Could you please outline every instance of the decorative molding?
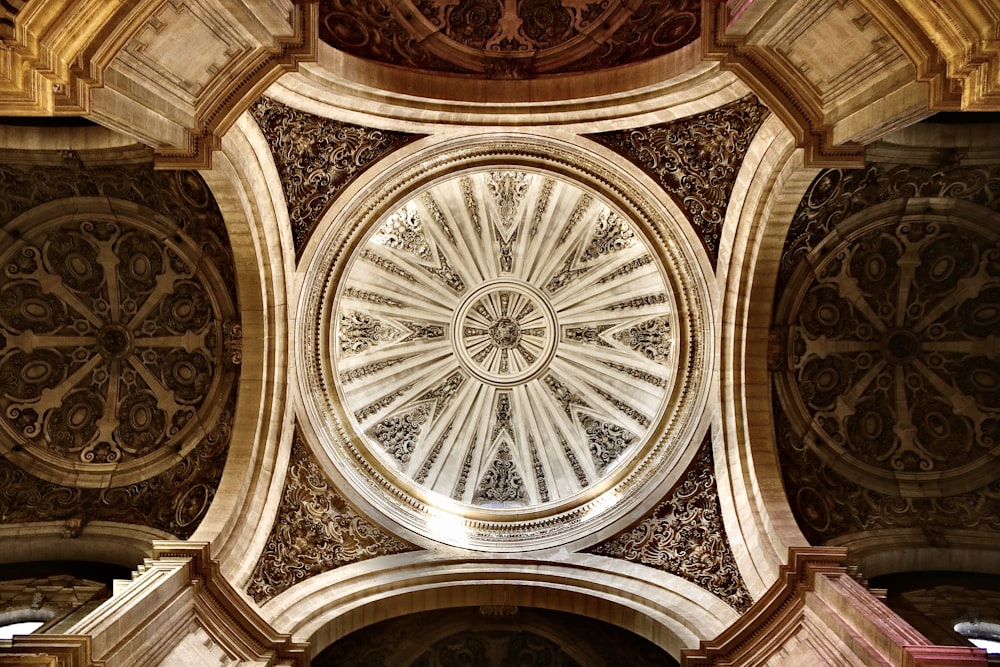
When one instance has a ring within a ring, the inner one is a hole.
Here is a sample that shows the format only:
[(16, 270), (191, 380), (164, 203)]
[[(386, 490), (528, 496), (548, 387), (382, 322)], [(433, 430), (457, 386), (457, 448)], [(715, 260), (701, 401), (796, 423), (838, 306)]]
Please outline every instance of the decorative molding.
[(646, 639), (614, 625), (575, 614), (507, 604), (493, 604), (476, 607), (461, 607), (407, 614), (369, 625), (337, 640), (313, 658), (312, 667), (393, 667), (403, 665), (414, 667), (511, 667), (515, 665), (539, 667), (674, 667), (678, 664), (670, 654)]
[(337, 0), (322, 0), (320, 4), (319, 37), (335, 48), (361, 58), (392, 65), (442, 73), (476, 74), (491, 79), (527, 79), (562, 73), (595, 71), (645, 61), (679, 50), (696, 39), (700, 33), (700, 8), (698, 0), (648, 0), (640, 4), (616, 0), (516, 0), (504, 3), (497, 0), (475, 0), (460, 3), (436, 0), (405, 0), (393, 6)]
[(342, 496), (338, 494), (315, 461), (301, 435), (295, 430), (291, 451), (291, 460), (283, 487), (284, 491), (271, 533), (246, 588), (247, 592), (259, 605), (308, 578), (350, 563), (390, 554), (414, 551), (415, 547), (387, 534), (358, 514)]
[(633, 527), (590, 550), (592, 553), (642, 564), (682, 577), (717, 596), (739, 612), (745, 612), (753, 605), (753, 601), (739, 571), (723, 525), (715, 476), (710, 436), (707, 435), (698, 452), (681, 479), (660, 503)]
[(655, 179), (685, 213), (700, 238), (714, 268), (717, 261), (721, 231), (728, 203), (738, 171), (753, 137), (771, 112), (753, 95), (749, 95), (721, 107), (665, 124), (594, 134), (587, 136), (623, 155)]
[(317, 116), (294, 109), (267, 97), (261, 97), (248, 109), (267, 139), (278, 171), (288, 208), (296, 257), (300, 256), (313, 231), (329, 205), (344, 188), (370, 165), (397, 149), (423, 135), (367, 128)]
[[(748, 667), (771, 665), (778, 661), (797, 660), (805, 664), (896, 664), (905, 667), (987, 667), (985, 651), (977, 648), (933, 645), (854, 580), (845, 567), (846, 550), (826, 547), (794, 548), (789, 549), (789, 562), (781, 567), (777, 581), (743, 616), (714, 639), (701, 642), (697, 649), (682, 649), (681, 667), (742, 665)], [(849, 637), (850, 641), (840, 641), (836, 637)]]

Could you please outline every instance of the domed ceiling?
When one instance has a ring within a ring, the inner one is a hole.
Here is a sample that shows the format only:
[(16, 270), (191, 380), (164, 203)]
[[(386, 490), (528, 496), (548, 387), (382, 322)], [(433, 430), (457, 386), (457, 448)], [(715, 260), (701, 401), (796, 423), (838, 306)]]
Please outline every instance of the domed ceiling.
[(365, 59), (398, 66), (440, 72), (472, 74), (492, 78), (526, 78), (559, 73), (592, 71), (647, 60), (676, 50), (694, 41), (700, 35), (700, 3), (696, 0), (648, 0), (640, 3), (621, 0), (404, 0), (396, 3), (362, 2), (354, 0), (323, 0), (320, 4), (320, 38), (334, 48)]
[(471, 542), (494, 548), (501, 533), (515, 545), (550, 538), (585, 515), (592, 518), (668, 473), (685, 443), (678, 435), (691, 425), (693, 388), (701, 373), (701, 350), (691, 342), (691, 313), (701, 305), (680, 283), (691, 282), (691, 273), (662, 219), (654, 235), (640, 223), (648, 213), (623, 197), (620, 201), (542, 163), (515, 169), (498, 158), (493, 164), (443, 172), (347, 235), (341, 228), (314, 257), (306, 318), (316, 323), (304, 342), (311, 377), (307, 395), (321, 439), (348, 480), (370, 497), (372, 478), (387, 496), (373, 501), (391, 515), (399, 511), (399, 498), (417, 510), (409, 523), (416, 532), (443, 539), (426, 514), (444, 513), (459, 523), (475, 518)]

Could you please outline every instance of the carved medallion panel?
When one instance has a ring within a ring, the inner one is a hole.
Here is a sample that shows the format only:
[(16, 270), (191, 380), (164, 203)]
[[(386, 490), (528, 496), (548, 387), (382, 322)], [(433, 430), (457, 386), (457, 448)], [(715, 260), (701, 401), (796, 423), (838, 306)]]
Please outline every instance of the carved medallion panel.
[[(914, 168), (886, 170), (876, 164), (865, 170), (822, 172), (805, 196), (786, 243), (779, 303), (772, 340), (776, 395), (775, 418), (786, 490), (804, 533), (820, 542), (841, 534), (887, 527), (923, 528), (934, 544), (934, 531), (949, 527), (997, 527), (996, 487), (1000, 465), (995, 453), (1000, 421), (1000, 368), (996, 361), (996, 338), (1000, 333), (1000, 237), (997, 214), (975, 203), (935, 197), (896, 198), (875, 205), (873, 200), (930, 189), (948, 191), (953, 175)], [(983, 169), (984, 180), (954, 186), (953, 191), (994, 205), (990, 178)]]
[[(370, 233), (344, 277), (332, 337), (341, 394), (371, 452), (422, 486), (458, 501), (495, 508), (527, 506), (562, 499), (601, 479), (634, 451), (662, 412), (666, 390), (674, 376), (672, 306), (657, 261), (634, 265), (637, 259), (651, 257), (651, 250), (633, 223), (588, 193), (541, 173), (512, 170), (474, 172), (433, 186), (403, 204)], [(583, 325), (601, 329), (590, 337), (575, 334)], [(546, 197), (564, 203), (561, 208), (544, 209)], [(564, 441), (573, 458), (560, 448), (539, 444)], [(658, 381), (636, 381), (640, 369)]]
[(615, 171), (570, 145), (500, 137), (490, 143), (478, 139), (425, 148), (403, 159), (386, 186), (342, 210), (308, 266), (299, 319), (308, 323), (295, 346), (302, 351), (304, 408), (330, 461), (372, 508), (431, 541), (491, 550), (519, 550), (593, 532), (593, 526), (623, 512), (655, 478), (667, 475), (689, 438), (686, 434), (703, 391), (704, 349), (695, 338), (704, 331), (703, 275), (691, 268), (687, 247), (675, 238), (684, 223), (667, 218)]
[(155, 172), (150, 162), (86, 168), (75, 153), (66, 152), (62, 164), (0, 165), (0, 177), (7, 191), (0, 201), (0, 222), (6, 239), (0, 259), (0, 415), (3, 457), (0, 461), (0, 514), (5, 522), (67, 521), (66, 536), (77, 536), (94, 519), (151, 526), (183, 539), (191, 534), (205, 515), (221, 476), (230, 440), (242, 346), (231, 249), (221, 215), (205, 183), (196, 172)]

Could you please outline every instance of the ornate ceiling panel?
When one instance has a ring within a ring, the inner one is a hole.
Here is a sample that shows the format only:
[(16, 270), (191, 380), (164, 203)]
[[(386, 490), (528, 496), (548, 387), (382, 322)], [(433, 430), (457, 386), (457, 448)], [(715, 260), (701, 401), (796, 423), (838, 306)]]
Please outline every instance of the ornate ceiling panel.
[(726, 210), (736, 177), (750, 143), (763, 122), (769, 117), (770, 111), (752, 94), (718, 108), (669, 123), (632, 129), (607, 132), (588, 136), (629, 159), (653, 177), (687, 214), (690, 222), (701, 239), (713, 265), (717, 262), (720, 236)]
[(420, 486), (461, 502), (491, 507), (526, 507), (561, 500), (600, 480), (644, 440), (662, 413), (664, 401), (677, 374), (672, 355), (675, 308), (654, 254), (632, 223), (589, 193), (555, 178), (519, 170), (488, 170), (437, 183), (393, 212), (367, 239), (345, 277), (335, 317), (334, 362), (340, 373), (340, 392), (369, 448)]
[(947, 528), (1000, 528), (1000, 462), (995, 455), (1000, 423), (1000, 377), (995, 340), (1000, 333), (1000, 238), (997, 214), (979, 205), (953, 199), (923, 197), (906, 199), (904, 195), (951, 194), (995, 206), (995, 175), (984, 169), (937, 171), (901, 167), (888, 172), (876, 164), (866, 170), (821, 172), (805, 196), (788, 237), (779, 286), (781, 297), (774, 333), (775, 413), (787, 492), (803, 530), (813, 541), (825, 541), (842, 534), (884, 527), (921, 528), (933, 545)]
[[(689, 340), (693, 290), (679, 290), (682, 260), (664, 226), (651, 233), (638, 224), (648, 214), (626, 199), (615, 201), (547, 166), (532, 146), (517, 155), (516, 162), (537, 162), (532, 168), (506, 166), (500, 155), (517, 144), (478, 147), (468, 157), (481, 166), (484, 149), (493, 165), (464, 169), (442, 162), (435, 177), (418, 167), (407, 178), (433, 179), (373, 217), (341, 259), (338, 251), (321, 251), (318, 261), (330, 263), (308, 292), (308, 319), (318, 327), (304, 342), (314, 374), (308, 397), (330, 407), (316, 407), (321, 434), (335, 458), (365, 477), (373, 474), (392, 496), (411, 493), (416, 506), (454, 514), (459, 531), (444, 540), (468, 544), (459, 534), (467, 518), (480, 516), (468, 540), (511, 549), (522, 540), (547, 539), (575, 522), (546, 521), (542, 531), (523, 520), (579, 511), (617, 483), (619, 495), (642, 478), (669, 473), (649, 466), (648, 456), (674, 458), (679, 434), (663, 430), (692, 408), (689, 379), (701, 353)], [(421, 518), (412, 527), (440, 538)]]
[[(231, 250), (215, 202), (200, 176), (189, 171), (154, 176), (151, 165), (81, 171), (74, 168), (2, 166), (0, 175), (9, 189), (1, 212), (5, 241), (0, 258), (0, 402), (4, 521), (71, 519), (78, 525), (97, 518), (154, 526), (175, 535), (187, 536), (201, 519), (215, 491), (229, 441), (241, 352), (241, 328), (236, 314)], [(158, 210), (113, 196), (128, 196)]]
[(270, 536), (247, 587), (247, 592), (259, 605), (307, 578), (349, 563), (389, 554), (410, 551), (413, 547), (383, 532), (359, 515), (334, 489), (296, 432), (293, 438), (290, 465), (286, 476), (283, 495)]
[(410, 0), (387, 4), (344, 0), (322, 0), (320, 4), (320, 38), (335, 48), (359, 57), (394, 65), (440, 72), (476, 74), (485, 77), (522, 79), (548, 74), (594, 71), (646, 60), (672, 52), (692, 42), (700, 35), (700, 3), (696, 0), (654, 0), (638, 3), (615, 0)]

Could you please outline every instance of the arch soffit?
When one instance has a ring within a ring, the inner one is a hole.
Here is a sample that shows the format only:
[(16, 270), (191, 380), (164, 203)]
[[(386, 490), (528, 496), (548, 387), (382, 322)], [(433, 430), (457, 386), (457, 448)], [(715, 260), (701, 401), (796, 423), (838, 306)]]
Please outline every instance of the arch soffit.
[(803, 166), (803, 149), (796, 148), (792, 134), (777, 117), (770, 118), (753, 139), (737, 179), (723, 228), (717, 287), (719, 291), (715, 322), (719, 330), (717, 372), (721, 409), (717, 419), (721, 422), (714, 432), (719, 490), (725, 524), (741, 571), (754, 597), (762, 595), (772, 584), (791, 546), (807, 544), (796, 524), (781, 485), (781, 475), (773, 442), (767, 373), (768, 336), (774, 287), (786, 231), (802, 196), (818, 169)]
[(349, 565), (309, 580), (276, 597), (260, 610), (276, 630), (310, 642), (314, 656), (338, 639), (373, 623), (420, 611), (492, 604), (518, 605), (585, 614), (645, 637), (676, 657), (682, 648), (696, 646), (699, 641), (713, 637), (738, 618), (737, 612), (705, 590), (678, 577), (627, 562), (586, 554), (568, 554), (558, 562), (526, 559), (470, 562), (462, 556), (453, 559), (444, 553), (424, 552), (397, 555)]

